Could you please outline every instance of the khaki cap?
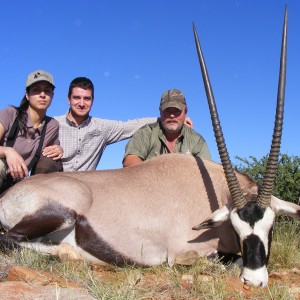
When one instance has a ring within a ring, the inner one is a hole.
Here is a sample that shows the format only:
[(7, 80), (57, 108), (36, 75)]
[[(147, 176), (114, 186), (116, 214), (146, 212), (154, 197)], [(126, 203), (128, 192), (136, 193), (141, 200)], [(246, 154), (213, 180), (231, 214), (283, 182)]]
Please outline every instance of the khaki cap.
[(35, 71), (30, 73), (27, 78), (26, 84), (26, 88), (27, 88), (33, 84), (37, 82), (44, 81), (48, 82), (54, 87), (55, 87), (54, 84), (53, 76), (49, 73), (43, 70), (37, 70)]

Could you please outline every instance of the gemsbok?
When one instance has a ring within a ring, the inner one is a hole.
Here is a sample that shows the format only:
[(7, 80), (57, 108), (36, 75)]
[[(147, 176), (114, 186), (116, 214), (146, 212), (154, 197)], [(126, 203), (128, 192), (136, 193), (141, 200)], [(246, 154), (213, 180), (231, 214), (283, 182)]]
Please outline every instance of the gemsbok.
[(121, 265), (152, 266), (167, 262), (172, 265), (177, 257), (191, 250), (197, 251), (200, 256), (212, 256), (218, 251), (225, 253), (241, 253), (243, 261), (241, 280), (245, 283), (257, 286), (265, 286), (268, 282), (267, 264), (269, 256), (275, 214), (280, 213), (299, 219), (300, 215), (300, 206), (278, 199), (271, 194), (276, 173), (281, 140), (284, 102), (285, 84), (287, 29), (287, 10), (285, 10), (281, 51), (279, 83), (274, 131), (269, 158), (263, 183), (261, 188), (247, 175), (234, 171), (225, 144), (210, 82), (196, 30), (193, 24), (195, 40), (214, 130), (222, 165), (212, 161), (198, 159), (186, 154), (169, 154), (160, 156), (133, 167), (114, 170), (56, 173), (44, 175), (35, 175), (15, 185), (2, 196), (0, 201), (0, 222), (4, 230), (0, 237), (1, 249), (6, 250), (15, 247), (29, 247), (41, 252), (56, 255), (66, 252), (73, 257), (81, 257), (91, 262)]

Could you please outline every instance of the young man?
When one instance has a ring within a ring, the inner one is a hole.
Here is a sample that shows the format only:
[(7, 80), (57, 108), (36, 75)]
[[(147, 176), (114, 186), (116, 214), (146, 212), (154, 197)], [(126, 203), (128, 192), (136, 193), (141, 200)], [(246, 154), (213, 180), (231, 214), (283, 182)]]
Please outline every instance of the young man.
[(184, 124), (187, 112), (187, 107), (185, 98), (182, 92), (177, 89), (171, 89), (162, 94), (160, 105), (160, 119), (154, 123), (146, 125), (137, 131), (133, 136), (131, 140), (127, 143), (123, 163), (124, 167), (132, 166), (140, 163), (143, 161), (162, 154), (169, 153), (184, 153), (208, 159), (210, 159), (210, 152), (204, 138), (188, 126)]
[(64, 171), (72, 171), (95, 170), (100, 160), (104, 150), (107, 145), (126, 139), (131, 137), (136, 130), (146, 124), (155, 122), (158, 118), (145, 118), (130, 120), (124, 122), (91, 117), (90, 114), (94, 99), (94, 86), (90, 79), (83, 77), (77, 77), (70, 83), (68, 95), (68, 102), (70, 106), (69, 110), (66, 115), (54, 117), (59, 123), (59, 134), (60, 144), (64, 151), (62, 159), (63, 167)]

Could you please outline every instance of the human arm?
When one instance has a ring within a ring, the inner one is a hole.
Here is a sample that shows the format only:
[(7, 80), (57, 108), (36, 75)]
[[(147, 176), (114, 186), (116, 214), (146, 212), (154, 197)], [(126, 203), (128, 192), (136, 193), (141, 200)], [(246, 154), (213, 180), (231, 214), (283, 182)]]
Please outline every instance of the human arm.
[(126, 156), (123, 161), (123, 167), (127, 167), (136, 165), (144, 161), (139, 157), (136, 155), (130, 154)]
[(140, 119), (136, 119), (125, 121), (118, 121), (106, 120), (106, 124), (104, 130), (107, 130), (108, 135), (108, 139), (107, 144), (111, 144), (125, 139), (131, 138), (136, 131), (145, 125), (157, 122), (157, 118), (138, 118)]
[(58, 160), (62, 158), (64, 152), (62, 147), (60, 146), (59, 137), (58, 139), (59, 133), (59, 124), (57, 120), (51, 119), (47, 126), (47, 129), (45, 139), (44, 147), (41, 154), (46, 157), (51, 158), (54, 160)]
[[(14, 179), (20, 178), (21, 179), (28, 176), (28, 169), (24, 161), (24, 160), (15, 149), (11, 147), (1, 146), (0, 147), (0, 158), (5, 158), (9, 171), (11, 175)], [(0, 122), (0, 140), (2, 140), (5, 134), (5, 130), (3, 125)]]
[(138, 164), (147, 159), (150, 148), (150, 141), (152, 132), (151, 127), (152, 126), (146, 125), (137, 131), (132, 137), (129, 141), (126, 146), (125, 151), (123, 162), (123, 167), (133, 166), (134, 165)]

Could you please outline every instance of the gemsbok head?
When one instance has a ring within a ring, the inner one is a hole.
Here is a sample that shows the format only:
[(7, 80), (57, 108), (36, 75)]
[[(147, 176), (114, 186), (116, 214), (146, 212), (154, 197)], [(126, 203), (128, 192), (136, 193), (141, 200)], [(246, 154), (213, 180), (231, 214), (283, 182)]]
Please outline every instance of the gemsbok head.
[(270, 152), (265, 172), (262, 186), (259, 190), (256, 199), (250, 201), (244, 196), (232, 166), (226, 146), (221, 127), (210, 81), (208, 73), (199, 41), (195, 26), (193, 24), (194, 36), (207, 98), (211, 115), (212, 123), (220, 157), (223, 167), (232, 200), (232, 205), (229, 210), (226, 206), (214, 212), (212, 217), (203, 222), (199, 225), (193, 228), (197, 230), (218, 226), (224, 221), (229, 219), (239, 237), (243, 262), (243, 267), (240, 279), (245, 283), (260, 286), (265, 286), (268, 281), (267, 263), (269, 258), (273, 227), (276, 211), (280, 210), (280, 207), (272, 207), (271, 202), (272, 192), (277, 170), (282, 132), (285, 93), (286, 71), (287, 41), (287, 8), (285, 12), (282, 39), (279, 82), (278, 87), (277, 104), (274, 129)]

